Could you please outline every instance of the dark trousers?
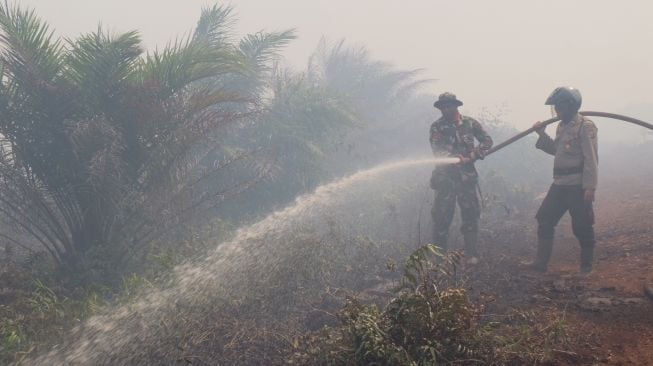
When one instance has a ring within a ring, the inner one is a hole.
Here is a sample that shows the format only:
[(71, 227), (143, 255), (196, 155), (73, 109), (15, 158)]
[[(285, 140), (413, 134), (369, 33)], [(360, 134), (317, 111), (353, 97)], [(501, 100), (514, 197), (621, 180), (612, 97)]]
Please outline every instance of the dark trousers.
[(593, 248), (595, 244), (595, 235), (593, 226), (594, 222), (594, 214), (591, 202), (585, 202), (584, 197), (584, 191), (580, 185), (565, 186), (552, 184), (536, 215), (538, 223), (538, 238), (550, 241), (553, 240), (555, 227), (565, 212), (569, 211), (572, 221), (572, 229), (582, 248)]
[(435, 194), (434, 204), (431, 212), (433, 220), (433, 240), (434, 244), (448, 250), (448, 238), (449, 230), (455, 211), (456, 201), (460, 208), (462, 222), (461, 231), (465, 239), (466, 253), (471, 256), (477, 256), (477, 251), (476, 244), (479, 226), (480, 210), (480, 206), (476, 190), (476, 179), (463, 180), (455, 176), (450, 176), (445, 179), (440, 180), (435, 188)]

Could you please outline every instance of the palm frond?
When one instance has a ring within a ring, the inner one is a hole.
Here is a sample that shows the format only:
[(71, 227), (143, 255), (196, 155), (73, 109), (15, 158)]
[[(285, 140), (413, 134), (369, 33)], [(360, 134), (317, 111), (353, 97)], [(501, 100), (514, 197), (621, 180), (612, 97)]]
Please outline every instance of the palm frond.
[(239, 50), (243, 57), (248, 67), (246, 75), (236, 75), (235, 78), (225, 78), (221, 81), (223, 85), (232, 89), (237, 90), (244, 94), (256, 96), (262, 95), (267, 82), (269, 79), (274, 62), (278, 57), (280, 50), (296, 37), (293, 30), (287, 30), (282, 32), (259, 32), (245, 36), (239, 43)]
[(233, 9), (231, 6), (219, 6), (216, 4), (211, 7), (203, 8), (193, 36), (193, 40), (213, 46), (221, 46), (229, 42), (232, 35), (232, 29), (235, 21), (232, 15)]
[(9, 114), (8, 109), (11, 101), (15, 99), (15, 90), (14, 83), (10, 82), (7, 73), (7, 69), (4, 62), (0, 60), (0, 133), (5, 130), (8, 124), (11, 123), (7, 118)]
[(58, 76), (62, 67), (63, 55), (62, 43), (54, 36), (48, 25), (37, 17), (33, 10), (24, 10), (15, 5), (11, 5), (6, 1), (0, 5), (0, 43), (2, 47), (0, 54), (8, 72), (7, 76), (13, 79), (24, 87), (35, 86), (45, 83), (52, 83)]
[(34, 183), (19, 165), (15, 164), (15, 160), (9, 155), (3, 155), (0, 161), (0, 177), (0, 214), (16, 227), (18, 232), (26, 233), (33, 238), (52, 254), (55, 259), (61, 260), (64, 252), (70, 247), (70, 243), (67, 229), (63, 220), (52, 208), (52, 199), (40, 189), (42, 185)]
[(395, 93), (396, 99), (401, 101), (405, 100), (410, 97), (414, 96), (421, 88), (437, 81), (437, 79), (430, 78), (426, 79), (409, 80), (405, 82), (400, 86), (396, 89)]
[(395, 104), (400, 101), (404, 100), (418, 90), (418, 88), (426, 84), (433, 82), (433, 79), (424, 79), (420, 77), (424, 69), (405, 70), (394, 70), (389, 66), (385, 66), (370, 78), (367, 88), (371, 91), (384, 91), (384, 93), (375, 93), (378, 98), (377, 103), (387, 104)]
[(251, 113), (245, 109), (228, 107), (230, 106), (247, 104), (248, 100), (239, 95), (218, 90), (204, 89), (198, 89), (166, 104), (165, 117), (157, 126), (158, 139), (150, 148), (148, 153), (152, 158), (146, 167), (147, 182), (159, 182), (160, 186), (168, 182), (179, 182), (178, 178), (191, 170), (198, 163), (197, 156), (204, 157), (205, 151), (214, 149), (213, 146), (204, 146), (212, 132), (228, 123), (242, 119)]
[(269, 123), (259, 128), (261, 130), (271, 129), (268, 133), (283, 139), (287, 142), (278, 145), (293, 146), (302, 150), (306, 156), (318, 156), (338, 138), (338, 133), (359, 124), (360, 121), (353, 107), (347, 97), (340, 93), (318, 84), (316, 85), (303, 74), (294, 74), (290, 71), (277, 69), (273, 73), (273, 102), (269, 109)]
[(249, 63), (254, 69), (259, 70), (266, 69), (269, 65), (270, 61), (279, 55), (279, 51), (291, 41), (296, 38), (295, 29), (292, 29), (280, 32), (274, 32), (270, 33), (261, 31), (254, 34), (250, 34), (244, 37), (240, 42), (239, 47), (240, 51), (244, 54)]
[(228, 46), (218, 47), (207, 46), (192, 39), (184, 41), (178, 41), (168, 46), (161, 52), (156, 52), (149, 54), (141, 65), (139, 79), (142, 84), (157, 88), (159, 97), (166, 98), (175, 94), (196, 81), (228, 73), (241, 72), (246, 68), (241, 56), (237, 54), (233, 48)]
[(98, 26), (98, 30), (93, 33), (83, 35), (75, 41), (69, 41), (71, 49), (66, 60), (66, 75), (72, 83), (85, 93), (81, 96), (91, 102), (93, 109), (98, 109), (104, 103), (111, 100), (131, 77), (142, 50), (140, 46), (140, 36), (134, 31), (113, 36), (102, 30), (101, 26)]
[[(0, 109), (0, 132), (11, 140), (14, 154), (22, 154), (22, 160), (34, 160), (32, 172), (39, 175), (42, 167), (56, 165), (37, 152), (43, 146), (55, 146), (57, 138), (56, 126), (68, 111), (70, 101), (56, 94), (63, 67), (65, 51), (60, 41), (55, 39), (47, 24), (39, 19), (33, 11), (23, 9), (6, 1), (0, 7), (0, 58), (3, 65), (3, 70)], [(50, 157), (61, 157), (60, 151), (51, 152)]]

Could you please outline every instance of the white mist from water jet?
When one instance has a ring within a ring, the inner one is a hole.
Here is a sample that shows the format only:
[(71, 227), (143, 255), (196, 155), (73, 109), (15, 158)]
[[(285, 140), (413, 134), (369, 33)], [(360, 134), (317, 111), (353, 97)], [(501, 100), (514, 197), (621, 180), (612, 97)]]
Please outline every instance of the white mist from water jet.
[(385, 163), (318, 187), (313, 193), (298, 197), (295, 202), (286, 208), (271, 214), (257, 223), (237, 230), (233, 239), (219, 245), (202, 261), (180, 265), (174, 269), (174, 281), (168, 288), (150, 292), (134, 303), (122, 306), (105, 315), (93, 316), (71, 334), (72, 343), (25, 364), (36, 365), (82, 365), (115, 364), (120, 355), (138, 350), (139, 344), (157, 336), (166, 313), (171, 312), (182, 303), (191, 303), (206, 292), (216, 293), (229, 288), (243, 282), (241, 270), (246, 267), (248, 276), (264, 278), (266, 274), (264, 268), (273, 268), (277, 253), (270, 253), (269, 244), (303, 220), (320, 213), (326, 208), (336, 206), (346, 199), (346, 193), (359, 183), (366, 182), (397, 170), (429, 165), (435, 166), (458, 163), (459, 159), (452, 157), (401, 160)]

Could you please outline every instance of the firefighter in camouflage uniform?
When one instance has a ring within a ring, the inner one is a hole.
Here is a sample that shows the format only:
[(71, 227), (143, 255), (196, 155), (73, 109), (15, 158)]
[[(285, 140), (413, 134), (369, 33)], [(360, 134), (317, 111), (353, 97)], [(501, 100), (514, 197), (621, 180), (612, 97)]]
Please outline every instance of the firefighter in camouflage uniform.
[[(457, 109), (464, 104), (452, 93), (443, 93), (433, 105), (441, 111), (442, 116), (430, 126), (430, 144), (435, 157), (459, 157), (459, 163), (435, 167), (431, 179), (431, 188), (435, 190), (435, 198), (432, 210), (433, 226), (433, 243), (447, 250), (449, 229), (454, 215), (456, 202), (458, 202), (462, 219), (461, 231), (463, 235), (467, 260), (471, 264), (478, 264), (478, 256), (477, 247), (480, 210), (479, 198), (477, 194), (478, 175), (474, 165), (475, 160), (482, 159), (493, 144), (491, 137), (487, 134), (479, 122), (469, 117), (461, 115)], [(475, 147), (475, 139), (479, 141), (479, 145)]]

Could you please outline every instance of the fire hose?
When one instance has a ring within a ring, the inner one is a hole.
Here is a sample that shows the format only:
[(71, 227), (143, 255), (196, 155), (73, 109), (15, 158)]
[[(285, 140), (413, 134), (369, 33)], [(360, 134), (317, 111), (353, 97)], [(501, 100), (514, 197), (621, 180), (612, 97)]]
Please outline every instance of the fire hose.
[[(591, 111), (581, 111), (580, 114), (584, 116), (595, 117), (602, 117), (614, 119), (632, 123), (649, 129), (653, 131), (653, 124), (630, 117), (622, 115), (611, 113)], [(526, 136), (538, 129), (560, 120), (559, 116), (543, 121), (539, 128), (532, 127), (518, 134), (495, 146), (488, 151), (485, 156), (489, 155), (501, 149)]]
[[(584, 116), (593, 117), (601, 117), (614, 119), (632, 123), (648, 129), (653, 130), (653, 124), (630, 117), (612, 113), (592, 111), (581, 111), (580, 114)], [(543, 121), (539, 127), (532, 127), (512, 137), (490, 149), (485, 155), (485, 157), (511, 144), (535, 131), (536, 129), (543, 128), (551, 124), (560, 120), (559, 116)], [(653, 286), (645, 290), (647, 296), (653, 300)], [(420, 233), (421, 211), (421, 207), (418, 223), (418, 233)]]

